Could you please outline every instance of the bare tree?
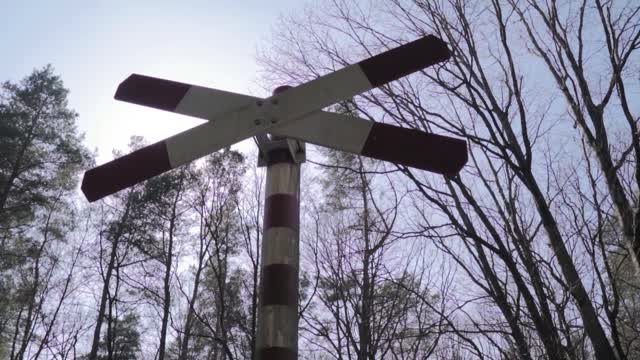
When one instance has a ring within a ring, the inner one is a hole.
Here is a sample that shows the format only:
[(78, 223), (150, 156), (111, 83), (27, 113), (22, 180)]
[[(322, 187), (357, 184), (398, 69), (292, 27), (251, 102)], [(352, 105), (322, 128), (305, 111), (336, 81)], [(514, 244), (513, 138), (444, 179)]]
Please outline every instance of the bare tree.
[[(102, 325), (105, 319), (107, 320), (107, 333), (105, 342), (107, 349), (107, 358), (111, 359), (113, 355), (112, 345), (117, 337), (115, 333), (118, 329), (117, 323), (118, 317), (113, 314), (119, 301), (118, 294), (123, 274), (121, 272), (122, 268), (128, 266), (133, 252), (137, 253), (142, 248), (137, 245), (151, 238), (155, 226), (150, 226), (147, 215), (147, 207), (150, 199), (143, 197), (143, 187), (138, 185), (101, 202), (102, 216), (98, 224), (98, 256), (99, 270), (102, 286), (98, 303), (98, 312), (88, 359), (93, 360), (98, 359), (98, 351), (101, 344)], [(144, 142), (142, 137), (132, 137), (130, 145), (132, 149), (141, 147)], [(131, 262), (137, 263), (138, 259)]]
[(257, 157), (249, 157), (246, 161), (250, 168), (244, 179), (244, 184), (238, 200), (238, 219), (241, 235), (241, 245), (244, 261), (248, 261), (249, 269), (247, 273), (243, 278), (243, 293), (248, 302), (246, 306), (245, 321), (242, 327), (249, 351), (244, 354), (244, 358), (255, 359), (256, 349), (258, 310), (258, 290), (260, 275), (260, 266), (263, 229), (262, 222), (262, 217), (264, 190), (264, 172), (250, 165), (257, 162)]
[[(593, 5), (583, 1), (574, 8), (563, 7), (555, 2), (541, 3), (534, 1), (519, 2), (510, 0), (511, 6), (524, 26), (534, 51), (543, 61), (556, 83), (559, 91), (566, 101), (570, 118), (581, 131), (584, 140), (594, 156), (603, 174), (609, 197), (618, 215), (618, 224), (634, 264), (640, 275), (640, 198), (637, 194), (640, 186), (640, 133), (637, 126), (640, 119), (631, 106), (627, 88), (635, 88), (637, 80), (633, 61), (638, 59), (637, 51), (640, 47), (640, 6), (631, 2), (624, 3), (597, 0)], [(607, 121), (610, 118), (623, 120), (618, 122)]]
[(184, 325), (180, 330), (179, 359), (203, 358), (216, 359), (237, 359), (243, 351), (236, 333), (238, 326), (237, 312), (239, 307), (239, 280), (232, 264), (233, 256), (237, 254), (240, 231), (238, 219), (238, 198), (241, 187), (241, 179), (244, 172), (244, 158), (240, 153), (233, 151), (219, 152), (206, 158), (205, 163), (196, 173), (197, 185), (190, 201), (199, 225), (197, 252), (195, 256), (195, 270), (190, 294), (182, 285), (182, 292), (187, 302), (187, 311)]
[[(603, 33), (618, 44), (586, 74), (587, 54), (577, 68), (594, 88), (606, 83), (604, 94), (618, 93), (620, 73), (602, 82), (595, 69), (612, 61), (613, 73), (622, 69), (637, 46), (637, 7), (597, 2), (595, 7), (518, 2), (402, 1), (353, 3), (335, 0), (319, 9), (310, 9), (301, 16), (287, 18), (275, 35), (272, 49), (260, 57), (265, 69), (265, 82), (299, 83), (429, 32), (447, 40), (454, 53), (449, 63), (365, 94), (351, 102), (363, 117), (430, 131), (445, 132), (466, 138), (472, 145), (471, 163), (461, 175), (440, 180), (406, 169), (400, 169), (416, 187), (416, 230), (434, 243), (458, 265), (479, 295), (468, 295), (468, 305), (456, 310), (466, 318), (465, 330), (455, 332), (460, 337), (473, 328), (482, 337), (472, 341), (484, 351), (470, 351), (478, 356), (492, 352), (502, 357), (577, 359), (588, 358), (591, 352), (599, 359), (627, 358), (629, 353), (619, 341), (620, 315), (616, 310), (615, 272), (607, 270), (609, 254), (595, 249), (605, 221), (590, 222), (591, 215), (605, 217), (610, 202), (621, 217), (632, 218), (620, 194), (631, 204), (637, 201), (637, 182), (634, 178), (638, 160), (633, 158), (637, 141), (637, 118), (622, 109), (611, 112), (625, 118), (630, 131), (620, 147), (608, 145), (602, 108), (591, 114), (583, 99), (564, 109), (558, 102), (573, 75), (567, 53), (569, 39), (578, 38), (580, 47), (599, 36), (590, 28), (588, 41), (581, 36), (589, 16), (603, 24)], [(589, 122), (592, 136), (599, 126), (600, 136), (585, 140), (586, 146), (608, 154), (595, 155), (607, 183), (605, 196), (600, 185), (590, 186), (582, 175), (594, 172), (582, 162), (583, 147), (571, 123), (557, 120), (566, 117), (587, 119), (600, 112), (600, 118)], [(576, 184), (585, 190), (587, 198), (598, 194), (597, 205), (583, 207), (583, 216), (578, 223), (570, 216), (584, 194), (576, 194), (568, 189)], [(500, 314), (497, 318), (484, 317), (467, 309), (484, 302), (487, 297)], [(576, 84), (568, 94), (581, 99), (586, 93)], [(613, 167), (601, 165), (607, 156), (615, 158)], [(621, 230), (631, 248), (629, 225)], [(565, 71), (558, 76), (545, 70), (548, 66)], [(612, 124), (607, 131), (617, 133), (621, 128)], [(532, 55), (523, 39), (534, 43)], [(436, 212), (438, 216), (424, 216), (425, 209)], [(546, 62), (544, 52), (556, 54)]]
[(313, 224), (313, 230), (307, 234), (310, 253), (308, 262), (315, 268), (311, 280), (313, 284), (308, 305), (304, 306), (301, 315), (302, 335), (309, 346), (308, 353), (319, 351), (335, 359), (353, 358), (364, 359), (395, 358), (426, 358), (435, 348), (435, 333), (429, 330), (433, 327), (432, 310), (422, 301), (433, 302), (433, 296), (413, 274), (406, 271), (388, 268), (386, 262), (390, 260), (389, 253), (398, 237), (393, 233), (398, 216), (400, 198), (393, 188), (381, 199), (381, 194), (375, 189), (377, 181), (389, 186), (385, 175), (375, 176), (375, 164), (353, 155), (329, 151), (322, 181), (324, 192), (323, 200), (313, 199), (308, 201), (321, 202), (307, 211)]

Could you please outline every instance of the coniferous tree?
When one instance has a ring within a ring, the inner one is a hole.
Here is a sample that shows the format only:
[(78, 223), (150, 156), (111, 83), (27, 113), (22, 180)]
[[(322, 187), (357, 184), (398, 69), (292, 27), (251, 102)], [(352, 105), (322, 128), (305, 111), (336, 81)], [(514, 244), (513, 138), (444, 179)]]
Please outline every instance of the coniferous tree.
[[(18, 83), (4, 82), (0, 88), (0, 357), (23, 358), (28, 346), (37, 338), (35, 334), (41, 325), (47, 328), (45, 310), (45, 300), (57, 301), (44, 295), (52, 290), (53, 282), (60, 264), (57, 257), (74, 225), (76, 214), (72, 201), (78, 178), (78, 173), (92, 162), (92, 156), (82, 144), (82, 138), (76, 128), (77, 113), (68, 107), (68, 91), (50, 65), (34, 71)], [(43, 343), (50, 334), (46, 330), (39, 340)]]
[(78, 172), (89, 164), (91, 156), (81, 143), (82, 139), (76, 128), (77, 113), (68, 107), (67, 97), (69, 92), (63, 85), (62, 81), (55, 73), (51, 65), (36, 70), (19, 83), (6, 82), (2, 84), (0, 95), (0, 232), (3, 248), (8, 245), (8, 238), (31, 224), (38, 208), (54, 201), (60, 189), (71, 190), (76, 186)]
[(102, 360), (134, 360), (139, 359), (140, 349), (140, 334), (138, 330), (139, 320), (138, 316), (134, 313), (128, 313), (120, 319), (113, 319), (115, 326), (114, 336), (110, 338), (105, 338), (100, 342), (97, 359)]

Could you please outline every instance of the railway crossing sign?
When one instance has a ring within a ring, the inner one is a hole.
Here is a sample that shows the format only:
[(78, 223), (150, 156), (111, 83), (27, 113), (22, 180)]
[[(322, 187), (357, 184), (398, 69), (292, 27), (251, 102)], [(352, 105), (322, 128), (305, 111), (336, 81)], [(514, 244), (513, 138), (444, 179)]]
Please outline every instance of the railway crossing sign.
[(292, 88), (280, 87), (268, 98), (260, 98), (136, 74), (130, 76), (117, 88), (115, 99), (208, 120), (202, 124), (87, 171), (84, 176), (81, 188), (87, 199), (92, 202), (248, 138), (255, 137), (263, 157), (261, 161), (267, 166), (260, 275), (259, 306), (255, 347), (257, 359), (297, 359), (298, 322), (300, 163), (305, 159), (304, 148), (305, 142), (442, 174), (457, 174), (467, 161), (467, 146), (463, 140), (366, 120), (353, 116), (324, 111), (326, 107), (448, 59), (450, 54), (445, 42), (434, 36), (426, 36)]
[(429, 35), (264, 99), (220, 90), (134, 74), (121, 83), (114, 97), (118, 100), (209, 120), (207, 122), (87, 171), (83, 179), (81, 189), (89, 201), (94, 201), (253, 136), (268, 133), (442, 174), (456, 174), (467, 161), (466, 143), (462, 140), (366, 120), (351, 116), (322, 111), (326, 107), (448, 59), (450, 54), (445, 42), (434, 36)]

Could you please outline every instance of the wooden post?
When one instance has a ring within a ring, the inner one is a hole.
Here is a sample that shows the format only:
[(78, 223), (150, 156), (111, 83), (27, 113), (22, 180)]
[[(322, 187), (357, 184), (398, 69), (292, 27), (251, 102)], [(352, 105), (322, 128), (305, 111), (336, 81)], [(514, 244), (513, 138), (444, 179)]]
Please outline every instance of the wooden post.
[[(269, 150), (264, 154), (267, 167), (263, 229), (261, 276), (259, 295), (259, 310), (256, 346), (258, 360), (290, 360), (297, 359), (298, 349), (298, 317), (299, 243), (300, 171), (300, 163), (295, 161), (289, 149), (281, 147)], [(280, 87), (273, 92), (285, 91), (286, 87)]]

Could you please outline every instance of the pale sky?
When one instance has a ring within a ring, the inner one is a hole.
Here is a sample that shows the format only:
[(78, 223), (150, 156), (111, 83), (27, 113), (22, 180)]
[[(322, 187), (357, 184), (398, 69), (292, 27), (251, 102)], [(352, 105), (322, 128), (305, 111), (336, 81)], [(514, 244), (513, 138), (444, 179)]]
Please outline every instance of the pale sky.
[(112, 158), (111, 151), (115, 148), (124, 151), (131, 135), (142, 135), (151, 143), (199, 124), (200, 120), (114, 100), (113, 96), (119, 83), (132, 73), (137, 73), (236, 92), (264, 96), (255, 81), (259, 70), (254, 58), (262, 40), (266, 42), (279, 16), (300, 8), (303, 1), (289, 0), (262, 1), (254, 0), (125, 1), (33, 0), (0, 0), (0, 49), (0, 81), (18, 81), (35, 69), (51, 63), (70, 91), (69, 105), (79, 113), (78, 129), (86, 134), (85, 143), (91, 149), (98, 149), (97, 163), (101, 164)]

